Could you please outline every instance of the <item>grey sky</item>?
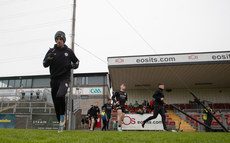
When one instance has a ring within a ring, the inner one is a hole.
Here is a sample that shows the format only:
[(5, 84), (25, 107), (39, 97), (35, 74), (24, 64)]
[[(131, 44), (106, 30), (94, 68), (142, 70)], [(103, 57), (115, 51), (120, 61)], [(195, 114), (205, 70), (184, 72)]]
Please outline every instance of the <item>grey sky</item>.
[[(76, 40), (79, 45), (96, 55), (107, 62), (107, 57), (116, 56), (176, 53), (218, 51), (225, 51), (229, 50), (230, 42), (230, 0), (131, 0), (109, 0), (113, 5), (138, 32), (152, 46), (153, 50), (144, 42), (107, 2), (108, 0), (77, 0)], [(67, 36), (67, 40), (66, 44), (70, 47), (71, 34), (72, 0), (0, 0), (0, 37), (1, 41), (0, 46), (0, 76), (27, 75), (48, 74), (49, 70), (42, 67), (42, 61), (46, 52), (54, 43), (54, 35), (56, 31), (63, 30)], [(99, 60), (77, 46), (75, 46), (75, 52), (80, 60), (80, 68), (74, 71), (78, 73), (99, 72), (108, 71), (107, 64)]]

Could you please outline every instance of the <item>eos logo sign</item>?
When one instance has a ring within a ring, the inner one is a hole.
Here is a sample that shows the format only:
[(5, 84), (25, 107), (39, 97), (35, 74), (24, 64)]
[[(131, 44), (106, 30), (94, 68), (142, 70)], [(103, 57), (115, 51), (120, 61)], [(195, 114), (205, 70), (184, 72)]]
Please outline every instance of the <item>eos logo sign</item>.
[(123, 63), (124, 61), (124, 59), (118, 58), (120, 59), (115, 59), (115, 62), (118, 63)]
[(123, 124), (126, 125), (135, 124), (136, 123), (135, 118), (132, 118), (128, 116), (125, 116), (124, 119)]
[(100, 89), (95, 89), (97, 88), (94, 89), (93, 87), (91, 90), (90, 88), (90, 93), (102, 93)]
[(192, 55), (188, 56), (188, 59), (193, 60), (199, 59), (198, 58), (198, 56), (196, 55)]

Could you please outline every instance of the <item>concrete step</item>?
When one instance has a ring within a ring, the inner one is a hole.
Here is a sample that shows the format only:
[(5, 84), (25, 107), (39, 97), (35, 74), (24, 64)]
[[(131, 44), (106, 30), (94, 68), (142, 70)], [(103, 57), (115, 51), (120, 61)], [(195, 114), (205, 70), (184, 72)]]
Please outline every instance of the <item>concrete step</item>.
[(171, 111), (169, 111), (167, 112), (172, 114), (169, 114), (169, 117), (173, 119), (171, 120), (175, 120), (177, 130), (178, 128), (179, 123), (177, 121), (178, 119), (181, 123), (180, 128), (181, 131), (186, 132), (194, 132), (197, 130), (195, 129), (189, 124), (182, 119), (180, 117), (173, 113), (172, 109)]

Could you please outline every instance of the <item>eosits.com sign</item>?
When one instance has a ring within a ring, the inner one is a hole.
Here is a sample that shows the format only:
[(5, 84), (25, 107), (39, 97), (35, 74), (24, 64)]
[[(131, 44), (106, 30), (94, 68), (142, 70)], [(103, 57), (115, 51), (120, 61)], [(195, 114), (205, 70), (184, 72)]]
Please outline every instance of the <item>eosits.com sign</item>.
[(142, 128), (141, 124), (142, 122), (143, 121), (150, 116), (152, 116), (152, 114), (146, 114), (142, 115), (136, 114), (127, 114), (127, 116), (126, 114), (122, 125), (122, 129), (125, 130), (163, 130), (163, 126), (160, 114), (156, 119), (150, 121), (145, 124), (145, 128)]

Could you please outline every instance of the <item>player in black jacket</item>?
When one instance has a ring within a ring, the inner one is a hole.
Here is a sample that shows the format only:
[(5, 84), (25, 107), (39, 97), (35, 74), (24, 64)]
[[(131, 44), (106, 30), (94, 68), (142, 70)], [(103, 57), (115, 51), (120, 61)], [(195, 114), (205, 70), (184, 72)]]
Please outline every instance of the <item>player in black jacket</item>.
[(91, 122), (91, 126), (90, 130), (93, 131), (95, 128), (97, 124), (97, 121), (98, 117), (97, 117), (100, 113), (100, 109), (98, 107), (98, 103), (97, 101), (93, 107), (92, 106), (90, 110)]
[(87, 112), (89, 123), (89, 130), (91, 127), (91, 118), (90, 111), (93, 106), (92, 104), (91, 107)]
[(66, 121), (65, 118), (65, 96), (67, 92), (69, 84), (70, 78), (71, 69), (77, 69), (79, 65), (79, 61), (72, 50), (70, 49), (64, 44), (66, 40), (65, 33), (61, 31), (58, 31), (55, 35), (55, 41), (56, 43), (53, 48), (50, 49), (45, 56), (44, 61), (43, 59), (43, 64), (44, 68), (49, 67), (50, 71), (51, 83), (50, 82), (51, 87), (51, 91), (52, 97), (54, 104), (55, 109), (57, 118), (59, 122), (60, 123), (58, 132), (63, 132), (63, 129)]
[(127, 101), (127, 93), (124, 91), (126, 88), (125, 84), (121, 84), (120, 87), (120, 91), (114, 92), (116, 93), (112, 96), (113, 102), (114, 103), (116, 104), (116, 108), (118, 113), (119, 118), (118, 121), (118, 131), (122, 131), (122, 127), (121, 126), (125, 116), (125, 105)]
[(165, 122), (165, 111), (163, 106), (164, 104), (164, 96), (163, 92), (164, 88), (164, 84), (160, 84), (159, 82), (158, 87), (158, 88), (153, 95), (153, 97), (155, 100), (154, 108), (154, 112), (153, 116), (151, 116), (142, 122), (142, 127), (144, 128), (145, 123), (149, 121), (150, 120), (157, 118), (158, 114), (160, 114), (162, 118), (162, 121), (164, 130), (167, 130)]
[(108, 103), (104, 104), (102, 107), (102, 109), (105, 109), (105, 112), (107, 116), (106, 121), (106, 127), (108, 131), (109, 125), (109, 124), (111, 116), (111, 112), (113, 109), (113, 105), (111, 103), (111, 99), (108, 99)]

